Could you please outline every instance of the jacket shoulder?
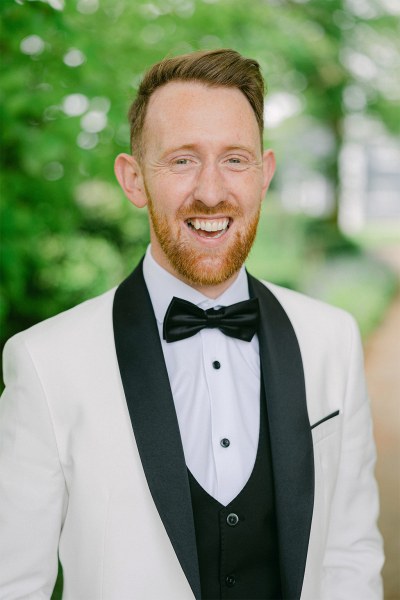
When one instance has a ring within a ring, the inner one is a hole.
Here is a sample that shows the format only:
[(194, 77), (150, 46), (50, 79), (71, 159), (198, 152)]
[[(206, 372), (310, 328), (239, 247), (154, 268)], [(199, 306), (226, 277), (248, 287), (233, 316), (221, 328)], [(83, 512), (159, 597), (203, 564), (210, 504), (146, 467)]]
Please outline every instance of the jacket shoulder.
[(324, 358), (343, 356), (348, 356), (354, 345), (360, 346), (361, 342), (358, 326), (355, 319), (351, 314), (340, 308), (332, 306), (324, 302), (295, 291), (264, 281), (260, 282), (266, 286), (279, 302), (286, 313), (293, 327), (300, 346), (303, 358), (307, 362), (307, 357), (316, 362), (316, 357)]
[(270, 290), (270, 291), (277, 299), (287, 313), (290, 319), (298, 320), (309, 319), (309, 323), (316, 322), (320, 325), (337, 327), (339, 323), (348, 326), (355, 326), (355, 319), (351, 314), (341, 308), (333, 306), (327, 303), (304, 294), (266, 281), (261, 281), (261, 283)]
[(11, 337), (6, 344), (5, 353), (10, 346), (23, 344), (28, 347), (40, 349), (43, 345), (50, 349), (52, 346), (69, 345), (69, 343), (79, 343), (79, 338), (84, 338), (92, 330), (104, 327), (107, 322), (111, 323), (112, 317), (112, 307), (116, 288), (114, 288), (101, 295), (85, 301), (67, 310), (36, 324), (29, 328)]

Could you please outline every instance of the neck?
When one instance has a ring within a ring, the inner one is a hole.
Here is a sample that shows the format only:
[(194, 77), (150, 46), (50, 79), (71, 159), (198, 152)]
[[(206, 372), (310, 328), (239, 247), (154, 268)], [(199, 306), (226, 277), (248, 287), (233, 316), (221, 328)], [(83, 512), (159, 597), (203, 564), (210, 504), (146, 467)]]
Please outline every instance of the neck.
[(189, 281), (187, 281), (183, 278), (178, 275), (180, 274), (173, 273), (175, 276), (185, 282), (185, 283), (209, 298), (214, 299), (218, 297), (228, 289), (233, 283), (237, 278), (239, 272), (236, 272), (232, 277), (225, 281), (219, 284), (207, 286), (196, 285)]

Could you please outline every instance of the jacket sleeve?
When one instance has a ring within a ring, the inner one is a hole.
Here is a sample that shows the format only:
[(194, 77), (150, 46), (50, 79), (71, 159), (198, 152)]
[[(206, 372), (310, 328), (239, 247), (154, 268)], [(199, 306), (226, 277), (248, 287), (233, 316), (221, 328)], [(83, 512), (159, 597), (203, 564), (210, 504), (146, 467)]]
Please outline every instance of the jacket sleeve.
[(43, 388), (24, 340), (24, 335), (20, 334), (9, 341), (4, 349), (4, 376), (6, 387), (0, 401), (0, 599), (5, 600), (29, 599), (43, 600), (51, 597), (57, 574), (58, 559), (57, 552), (63, 514), (67, 501), (65, 482), (60, 464), (51, 416)]
[(377, 527), (377, 520), (379, 508), (378, 492), (374, 475), (375, 457), (375, 448), (372, 431), (372, 423), (364, 375), (363, 355), (360, 337), (355, 322), (351, 319), (351, 339), (348, 376), (343, 413), (343, 435), (339, 471), (332, 505), (329, 532), (323, 572), (323, 600), (380, 600), (383, 596), (380, 574), (383, 562), (382, 540)]

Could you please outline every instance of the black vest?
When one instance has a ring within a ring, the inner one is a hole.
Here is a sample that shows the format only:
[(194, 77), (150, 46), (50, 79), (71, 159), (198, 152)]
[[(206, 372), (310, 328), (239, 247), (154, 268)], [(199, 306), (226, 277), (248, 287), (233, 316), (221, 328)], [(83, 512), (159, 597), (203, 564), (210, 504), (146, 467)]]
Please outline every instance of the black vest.
[(279, 560), (269, 433), (264, 388), (263, 384), (261, 388), (260, 429), (258, 449), (255, 463), (251, 476), (239, 494), (225, 507), (207, 493), (200, 485), (189, 471), (189, 477), (196, 535), (201, 585), (201, 600), (233, 599), (238, 600), (280, 600), (281, 594)]

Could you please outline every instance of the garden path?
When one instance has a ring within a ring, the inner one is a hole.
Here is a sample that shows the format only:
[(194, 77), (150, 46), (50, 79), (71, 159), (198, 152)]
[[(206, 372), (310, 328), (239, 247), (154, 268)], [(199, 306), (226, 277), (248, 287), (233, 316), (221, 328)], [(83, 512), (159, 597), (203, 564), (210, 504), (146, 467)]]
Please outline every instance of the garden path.
[[(375, 437), (378, 455), (376, 474), (380, 490), (381, 505), (380, 528), (384, 538), (386, 561), (383, 572), (385, 593), (384, 600), (400, 600), (400, 292), (391, 305), (382, 323), (367, 340), (365, 346), (366, 370), (368, 386), (371, 399)], [(381, 252), (381, 257), (387, 262), (400, 274), (400, 245)]]

